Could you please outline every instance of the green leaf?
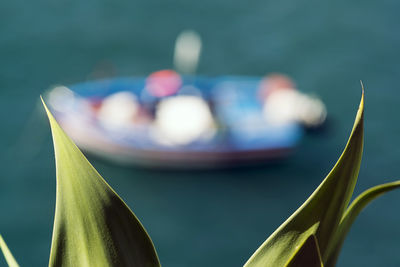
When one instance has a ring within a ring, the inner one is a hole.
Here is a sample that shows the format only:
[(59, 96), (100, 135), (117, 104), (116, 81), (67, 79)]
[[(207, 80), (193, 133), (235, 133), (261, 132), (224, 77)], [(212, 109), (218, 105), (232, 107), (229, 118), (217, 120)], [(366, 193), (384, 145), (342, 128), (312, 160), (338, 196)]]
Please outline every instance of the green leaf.
[(318, 242), (315, 235), (311, 234), (308, 238), (301, 246), (297, 251), (293, 257), (285, 266), (286, 267), (305, 267), (303, 266), (312, 267), (323, 267), (322, 259), (321, 256), (318, 245)]
[(393, 182), (376, 186), (369, 189), (365, 191), (356, 198), (348, 208), (344, 214), (336, 233), (334, 239), (331, 243), (328, 251), (327, 266), (334, 266), (345, 238), (353, 223), (362, 210), (373, 200), (389, 191), (393, 190), (400, 187), (400, 181)]
[(350, 137), (344, 151), (336, 164), (324, 180), (300, 208), (281, 225), (256, 251), (245, 264), (246, 267), (284, 266), (294, 255), (298, 246), (304, 243), (311, 234), (315, 234), (318, 241), (322, 258), (325, 262), (326, 257), (325, 253), (330, 241), (331, 241), (350, 199), (355, 186), (360, 166), (363, 148), (363, 124), (364, 102), (364, 94), (363, 92), (358, 112)]
[(129, 208), (103, 179), (88, 161), (81, 152), (60, 127), (43, 101), (51, 126), (55, 152), (57, 180), (57, 190), (56, 207), (52, 242), (49, 266), (160, 266), (156, 251), (150, 238), (139, 221)]
[(10, 267), (19, 267), (19, 266), (12, 254), (5, 242), (2, 236), (0, 234), (0, 250), (2, 251), (6, 261), (9, 266)]

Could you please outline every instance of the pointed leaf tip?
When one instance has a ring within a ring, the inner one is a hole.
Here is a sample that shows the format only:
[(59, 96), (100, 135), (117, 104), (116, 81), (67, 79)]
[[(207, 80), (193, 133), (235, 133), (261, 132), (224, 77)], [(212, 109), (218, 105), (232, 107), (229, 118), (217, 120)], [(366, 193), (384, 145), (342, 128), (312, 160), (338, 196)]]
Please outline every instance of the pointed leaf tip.
[(55, 152), (57, 180), (57, 191), (55, 216), (49, 266), (156, 266), (160, 266), (156, 251), (150, 238), (140, 222), (128, 207), (97, 172), (73, 142), (64, 132), (58, 124), (42, 99), (45, 108), (51, 125)]
[(364, 94), (364, 85), (361, 79), (360, 81), (362, 92), (363, 96)]
[(363, 148), (363, 125), (364, 103), (364, 93), (362, 93), (360, 104), (349, 139), (343, 152), (336, 164), (323, 181), (305, 202), (261, 245), (245, 264), (245, 267), (284, 266), (282, 265), (292, 258), (296, 251), (296, 247), (300, 246), (311, 235), (315, 235), (319, 245), (321, 255), (324, 263), (327, 257), (327, 249), (339, 224), (343, 214), (349, 202), (355, 186), (360, 167)]

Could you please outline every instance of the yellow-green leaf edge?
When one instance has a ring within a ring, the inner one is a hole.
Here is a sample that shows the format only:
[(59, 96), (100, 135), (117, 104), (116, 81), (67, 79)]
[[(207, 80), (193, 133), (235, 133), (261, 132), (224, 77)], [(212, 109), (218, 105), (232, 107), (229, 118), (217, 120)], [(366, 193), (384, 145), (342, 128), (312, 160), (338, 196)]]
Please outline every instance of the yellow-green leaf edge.
[(0, 249), (2, 252), (6, 261), (9, 266), (10, 267), (19, 267), (18, 263), (17, 262), (9, 249), (2, 236), (1, 234), (0, 236)]
[(285, 266), (286, 267), (323, 267), (322, 257), (321, 256), (318, 243), (316, 236), (312, 233), (307, 239), (297, 250), (293, 256)]

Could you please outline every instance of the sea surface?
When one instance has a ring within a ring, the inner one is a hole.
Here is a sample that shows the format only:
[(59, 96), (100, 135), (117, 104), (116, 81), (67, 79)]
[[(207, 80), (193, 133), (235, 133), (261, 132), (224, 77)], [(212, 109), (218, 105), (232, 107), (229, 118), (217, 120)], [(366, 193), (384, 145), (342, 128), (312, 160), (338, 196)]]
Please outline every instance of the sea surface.
[[(293, 77), (301, 90), (319, 96), (327, 105), (330, 122), (325, 132), (307, 135), (293, 155), (280, 163), (230, 170), (196, 171), (168, 171), (118, 166), (89, 156), (89, 159), (138, 216), (154, 241), (162, 264), (167, 267), (241, 266), (259, 246), (309, 195), (333, 166), (341, 153), (351, 130), (361, 94), (360, 79), (364, 82), (366, 95), (364, 157), (356, 190), (357, 194), (374, 185), (400, 178), (400, 83), (400, 0), (373, 1), (335, 0), (228, 1), (150, 0), (116, 1), (38, 0), (34, 1), (2, 0), (0, 6), (0, 231), (21, 266), (46, 266), (49, 257), (55, 202), (55, 171), (53, 150), (49, 127), (38, 96), (57, 83), (66, 85), (101, 77), (149, 75), (152, 71), (171, 67), (175, 37), (184, 29), (194, 29), (202, 36), (203, 52), (197, 73), (204, 75), (263, 75), (270, 72), (283, 72)], [(374, 202), (359, 216), (345, 242), (337, 266), (400, 266), (400, 191), (394, 191)], [(0, 266), (5, 266), (4, 260), (0, 257)]]

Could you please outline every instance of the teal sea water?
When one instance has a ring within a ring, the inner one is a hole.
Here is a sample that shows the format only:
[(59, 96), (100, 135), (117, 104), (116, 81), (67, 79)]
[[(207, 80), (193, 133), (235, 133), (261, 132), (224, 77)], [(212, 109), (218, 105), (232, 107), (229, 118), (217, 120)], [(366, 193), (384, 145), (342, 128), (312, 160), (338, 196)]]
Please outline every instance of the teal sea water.
[[(169, 172), (135, 168), (124, 168), (90, 157), (93, 164), (135, 212), (152, 237), (164, 266), (241, 266), (255, 250), (306, 198), (329, 171), (341, 153), (351, 129), (361, 93), (359, 80), (363, 80), (366, 90), (366, 125), (364, 157), (356, 194), (376, 184), (400, 178), (400, 142), (399, 135), (400, 69), (399, 0), (371, 1), (296, 1), (292, 0), (272, 1), (186, 1), (176, 0), (92, 1), (6, 0), (0, 2), (0, 215), (0, 230), (21, 266), (46, 266), (49, 254), (55, 201), (55, 168), (49, 127), (38, 101), (39, 95), (54, 84), (69, 84), (100, 76), (102, 71), (108, 76), (146, 75), (155, 70), (172, 67), (172, 56), (175, 37), (184, 29), (195, 29), (203, 38), (203, 52), (198, 73), (206, 75), (238, 74), (243, 75), (261, 75), (273, 71), (285, 72), (295, 79), (300, 89), (317, 95), (325, 101), (332, 122), (328, 131), (319, 135), (308, 135), (301, 143), (294, 155), (282, 163), (235, 170)], [(337, 266), (400, 266), (400, 260), (400, 192), (393, 192), (370, 205), (355, 223), (344, 246)], [(0, 258), (0, 267), (6, 263)]]

